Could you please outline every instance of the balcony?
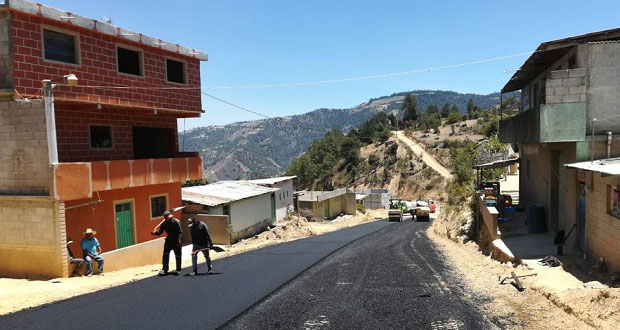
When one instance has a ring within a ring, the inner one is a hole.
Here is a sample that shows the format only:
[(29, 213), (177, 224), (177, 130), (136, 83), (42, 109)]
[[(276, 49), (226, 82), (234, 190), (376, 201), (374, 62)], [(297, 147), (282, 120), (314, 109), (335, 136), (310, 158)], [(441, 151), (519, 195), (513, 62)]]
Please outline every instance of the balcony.
[(554, 142), (568, 142), (581, 141), (585, 140), (586, 124), (586, 70), (582, 68), (575, 69), (551, 71), (547, 79), (543, 81), (544, 93), (541, 98), (541, 105), (537, 104), (532, 108), (500, 122), (500, 141), (506, 143), (531, 143)]
[(500, 122), (499, 133), (500, 141), (504, 143), (534, 143), (557, 142), (572, 142), (585, 140), (586, 128), (586, 107), (585, 103), (565, 103), (563, 104), (543, 104), (537, 109), (530, 109)]
[(197, 153), (178, 153), (175, 158), (141, 159), (66, 163), (61, 163), (54, 166), (54, 195), (55, 199), (63, 201), (87, 198), (92, 197), (93, 191), (101, 191), (177, 182), (184, 182), (190, 180), (202, 179), (202, 160)]

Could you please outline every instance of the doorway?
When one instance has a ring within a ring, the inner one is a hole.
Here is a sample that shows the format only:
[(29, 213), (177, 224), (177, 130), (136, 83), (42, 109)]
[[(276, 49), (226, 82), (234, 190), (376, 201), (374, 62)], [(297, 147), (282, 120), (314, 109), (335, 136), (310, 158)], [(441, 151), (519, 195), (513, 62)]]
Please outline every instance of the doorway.
[(122, 202), (116, 202), (115, 205), (116, 233), (117, 249), (132, 245), (134, 244), (134, 235), (133, 212), (133, 202), (129, 201), (124, 201)]

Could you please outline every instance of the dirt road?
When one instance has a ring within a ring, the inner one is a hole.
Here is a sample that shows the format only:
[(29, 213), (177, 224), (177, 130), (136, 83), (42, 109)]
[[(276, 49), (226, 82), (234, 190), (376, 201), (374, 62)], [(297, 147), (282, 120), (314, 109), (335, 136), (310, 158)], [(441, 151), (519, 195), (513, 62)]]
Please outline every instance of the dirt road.
[(453, 176), (447, 168), (442, 165), (430, 154), (424, 150), (421, 146), (410, 139), (405, 135), (403, 131), (395, 131), (396, 135), (399, 140), (410, 148), (414, 153), (422, 158), (423, 162), (440, 174), (443, 177), (447, 179), (452, 179)]

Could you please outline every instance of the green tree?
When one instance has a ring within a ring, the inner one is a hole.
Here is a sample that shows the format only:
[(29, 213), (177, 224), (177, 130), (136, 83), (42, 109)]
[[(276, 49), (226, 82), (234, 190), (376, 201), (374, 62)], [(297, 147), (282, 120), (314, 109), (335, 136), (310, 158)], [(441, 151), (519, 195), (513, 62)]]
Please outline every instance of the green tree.
[(460, 113), (458, 106), (455, 104), (453, 104), (451, 108), (451, 111), (449, 112), (454, 113), (458, 113), (456, 114)]
[(416, 97), (411, 92), (405, 95), (402, 106), (403, 112), (404, 110), (403, 119), (404, 125), (408, 126), (412, 126), (414, 122), (418, 119), (417, 108), (417, 102)]
[(447, 118), (451, 112), (452, 107), (451, 109), (450, 103), (446, 102), (443, 106), (441, 110), (441, 117), (443, 118)]
[(478, 115), (478, 111), (481, 109), (475, 104), (473, 99), (469, 99), (469, 101), (467, 101), (467, 116), (470, 119), (476, 118)]

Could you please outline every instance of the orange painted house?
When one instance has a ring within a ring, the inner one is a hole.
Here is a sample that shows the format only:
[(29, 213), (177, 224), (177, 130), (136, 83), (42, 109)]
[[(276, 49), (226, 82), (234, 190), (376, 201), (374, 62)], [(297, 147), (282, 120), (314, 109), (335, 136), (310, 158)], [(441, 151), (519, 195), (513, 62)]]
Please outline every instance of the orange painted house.
[[(0, 41), (0, 132), (5, 142), (0, 147), (0, 210), (28, 220), (16, 221), (10, 234), (0, 234), (0, 259), (21, 257), (48, 265), (33, 267), (23, 264), (0, 265), (0, 275), (15, 276), (66, 276), (67, 253), (64, 243), (67, 236), (78, 242), (86, 228), (94, 228), (105, 252), (153, 239), (149, 232), (160, 221), (163, 210), (181, 205), (181, 184), (187, 180), (202, 179), (202, 161), (197, 153), (179, 152), (177, 118), (199, 117), (203, 112), (201, 104), (200, 62), (208, 60), (206, 53), (30, 1), (11, 0), (0, 6), (0, 32), (7, 35), (7, 42)], [(53, 98), (40, 97), (46, 92), (41, 86), (44, 79), (54, 82)], [(33, 205), (42, 210), (33, 213), (26, 210)], [(74, 86), (68, 82), (74, 75), (79, 83)], [(42, 227), (51, 228), (44, 233), (32, 229)], [(79, 244), (71, 248), (79, 256)]]

